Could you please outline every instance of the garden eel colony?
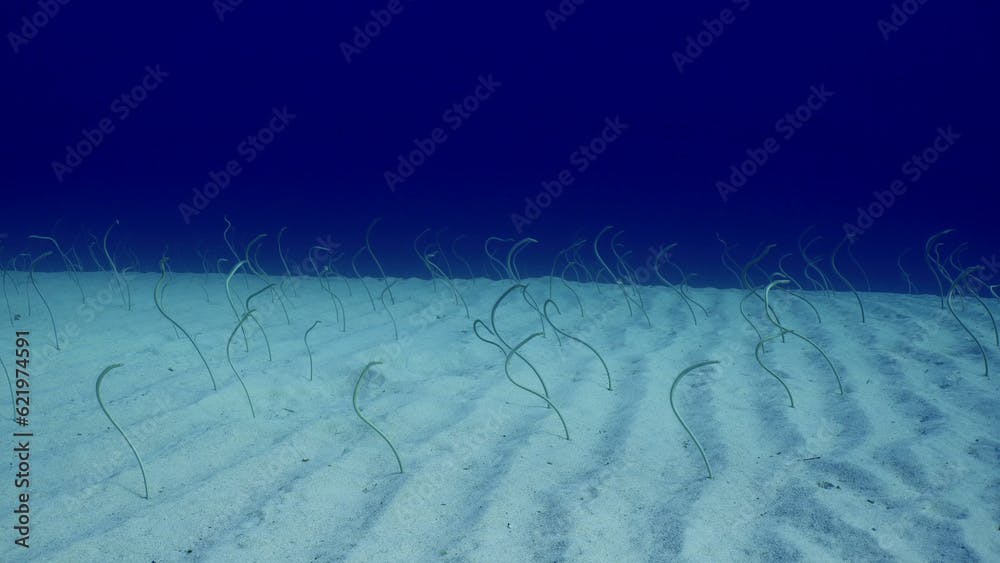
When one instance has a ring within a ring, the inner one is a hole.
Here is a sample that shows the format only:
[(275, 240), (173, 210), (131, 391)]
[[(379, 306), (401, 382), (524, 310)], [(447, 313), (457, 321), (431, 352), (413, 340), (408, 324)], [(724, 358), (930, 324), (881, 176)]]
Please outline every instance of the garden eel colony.
[[(597, 382), (611, 395), (627, 380), (622, 366), (609, 366), (599, 348), (579, 335), (591, 327), (580, 295), (589, 291), (607, 300), (616, 299), (630, 318), (640, 314), (648, 331), (660, 329), (645, 293), (653, 276), (689, 312), (692, 325), (713, 312), (691, 295), (690, 275), (671, 259), (677, 243), (662, 248), (653, 255), (651, 271), (642, 281), (619, 240), (623, 232), (608, 225), (595, 234), (589, 248), (585, 239), (577, 239), (555, 254), (547, 278), (526, 279), (518, 265), (518, 257), (540, 241), (531, 238), (513, 239), (493, 236), (485, 239), (482, 248), (486, 278), (507, 288), (497, 293), (487, 319), (473, 318), (466, 296), (478, 287), (472, 264), (456, 247), (465, 235), (456, 236), (449, 247), (451, 257), (466, 270), (468, 277), (455, 276), (440, 234), (431, 242), (428, 228), (415, 237), (412, 248), (435, 288), (443, 286), (454, 310), (469, 321), (459, 345), (489, 344), (501, 353), (488, 366), (493, 375), (502, 374), (523, 396), (521, 404), (536, 404), (557, 416), (561, 431), (544, 430), (544, 434), (570, 441), (575, 420), (559, 409), (562, 397), (552, 394), (529, 346), (539, 338), (555, 340), (561, 354), (575, 354), (584, 348), (596, 361), (579, 380)], [(316, 251), (333, 252), (326, 247), (310, 247), (304, 259), (290, 266), (281, 242), (287, 226), (276, 233), (277, 251), (283, 273), (276, 277), (266, 272), (259, 258), (268, 234), (256, 234), (239, 254), (232, 241), (233, 223), (226, 217), (221, 239), (230, 256), (217, 259), (212, 272), (207, 250), (201, 252), (206, 302), (212, 285), (223, 291), (232, 316), (227, 334), (200, 335), (202, 346), (174, 316), (167, 291), (174, 277), (167, 254), (159, 260), (159, 275), (150, 296), (133, 295), (129, 280), (141, 270), (138, 262), (121, 269), (108, 242), (117, 220), (108, 227), (101, 242), (106, 263), (100, 262), (91, 242), (88, 248), (94, 266), (89, 273), (74, 249), (67, 253), (53, 236), (30, 235), (53, 248), (34, 255), (20, 253), (0, 269), (0, 282), (11, 326), (15, 321), (11, 299), (23, 299), (30, 315), (29, 286), (45, 307), (53, 331), (45, 338), (61, 351), (56, 317), (39, 281), (35, 266), (55, 253), (85, 304), (89, 298), (81, 274), (104, 272), (126, 312), (150, 302), (166, 322), (157, 328), (164, 339), (183, 336), (210, 378), (212, 394), (228, 392), (217, 383), (212, 363), (201, 350), (209, 338), (224, 342), (225, 358), (248, 403), (250, 420), (258, 417), (250, 391), (231, 353), (238, 333), (245, 352), (255, 350), (262, 362), (288, 362), (288, 358), (274, 357), (263, 319), (256, 314), (261, 307), (280, 306), (287, 324), (303, 326), (301, 344), (308, 363), (299, 376), (312, 383), (316, 369), (313, 353), (336, 335), (323, 334), (323, 320), (303, 317), (293, 307), (299, 293), (313, 283), (329, 296), (335, 317), (330, 324), (344, 337), (351, 334), (343, 293), (352, 294), (351, 282), (360, 282), (373, 312), (377, 313), (376, 298), (361, 272), (362, 267), (376, 273), (385, 326), (378, 338), (398, 342), (402, 336), (396, 313), (404, 313), (405, 295), (392, 290), (399, 280), (388, 277), (371, 241), (380, 218), (373, 219), (364, 233), (364, 243), (351, 258), (354, 277), (343, 277), (336, 268), (337, 254), (320, 267)], [(867, 292), (871, 282), (850, 249), (853, 242), (843, 237), (829, 252), (829, 277), (816, 249), (821, 237), (811, 236), (812, 226), (799, 236), (794, 252), (784, 252), (776, 259), (776, 242), (758, 247), (741, 266), (735, 255), (738, 248), (716, 235), (722, 246), (721, 263), (734, 277), (742, 293), (737, 310), (757, 340), (742, 352), (753, 357), (761, 373), (780, 383), (790, 408), (796, 407), (791, 388), (777, 367), (764, 361), (766, 349), (797, 340), (818, 354), (834, 377), (837, 396), (859, 391), (841, 378), (838, 362), (807, 334), (821, 329), (823, 321), (815, 300), (837, 298), (834, 278), (852, 295), (858, 307), (860, 323), (881, 321), (867, 317), (862, 294), (838, 266), (837, 258), (844, 247)], [(982, 359), (982, 376), (989, 376), (989, 354), (980, 334), (992, 331), (992, 346), (1000, 347), (1000, 332), (989, 306), (999, 301), (995, 285), (986, 284), (981, 266), (964, 267), (959, 263), (962, 245), (946, 256), (941, 253), (954, 229), (946, 229), (927, 238), (922, 258), (937, 286), (940, 305), (972, 341)], [(697, 447), (709, 479), (714, 476), (708, 452), (678, 410), (675, 393), (684, 377), (699, 369), (708, 383), (742, 366), (733, 361), (690, 357), (679, 365), (658, 367), (658, 371), (678, 372), (671, 382), (663, 378), (659, 389), (650, 389), (670, 408), (678, 424)], [(402, 475), (407, 443), (398, 450), (386, 433), (363, 415), (358, 399), (369, 380), (405, 370), (405, 365), (388, 364), (381, 358), (369, 358), (358, 366), (351, 402), (355, 415), (388, 445)], [(139, 451), (108, 410), (102, 396), (102, 382), (111, 371), (125, 366), (112, 362), (96, 376), (97, 405), (124, 439), (139, 465), (145, 498), (149, 499), (149, 485)], [(807, 331), (781, 320), (795, 303), (813, 313), (816, 323)], [(918, 291), (904, 265), (905, 249), (896, 262), (906, 294)], [(511, 309), (537, 318), (538, 330), (510, 322)], [(561, 316), (558, 327), (555, 315), (563, 315), (557, 300), (573, 299), (580, 315)], [(15, 386), (5, 363), (1, 364), (15, 405)], [(971, 319), (976, 306), (986, 314), (990, 325)], [(801, 258), (801, 281), (786, 264), (795, 260)], [(139, 371), (128, 367), (121, 372), (128, 377), (141, 378)], [(381, 413), (386, 428), (394, 423), (391, 414)], [(697, 404), (686, 404), (680, 410), (697, 411)], [(803, 389), (796, 392), (823, 393), (824, 389)], [(672, 281), (660, 268), (673, 268)], [(358, 266), (363, 255), (369, 263)]]

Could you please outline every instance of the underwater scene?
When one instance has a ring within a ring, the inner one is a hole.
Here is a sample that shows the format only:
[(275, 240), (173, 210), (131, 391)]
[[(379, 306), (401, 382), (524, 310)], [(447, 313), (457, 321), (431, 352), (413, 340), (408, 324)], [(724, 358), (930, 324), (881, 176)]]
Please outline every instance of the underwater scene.
[(160, 3), (18, 0), (3, 3), (0, 259), (0, 562), (169, 562), (1000, 562), (1000, 239), (997, 228), (1000, 107), (1000, 5), (969, 0), (884, 0), (825, 4), (744, 0), (660, 4), (598, 0), (486, 3), (385, 0), (317, 5), (242, 0)]

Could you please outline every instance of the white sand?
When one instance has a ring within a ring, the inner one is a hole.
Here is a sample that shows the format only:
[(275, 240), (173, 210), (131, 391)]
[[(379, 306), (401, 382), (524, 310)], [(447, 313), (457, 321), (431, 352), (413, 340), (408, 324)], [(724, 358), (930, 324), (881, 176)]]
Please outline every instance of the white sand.
[[(616, 388), (608, 392), (602, 367), (590, 350), (549, 333), (521, 349), (542, 375), (571, 432), (568, 442), (552, 409), (506, 380), (501, 350), (474, 338), (471, 319), (489, 320), (490, 308), (510, 282), (458, 280), (471, 320), (441, 282), (400, 278), (393, 287), (399, 341), (380, 303), (375, 313), (359, 280), (333, 282), (347, 309), (347, 332), (341, 332), (332, 301), (313, 278), (285, 285), (290, 325), (267, 293), (255, 300), (274, 355), (269, 362), (261, 333), (249, 323), (250, 353), (237, 334), (232, 357), (256, 405), (256, 420), (225, 358), (226, 340), (236, 324), (219, 275), (175, 274), (165, 292), (165, 308), (199, 342), (220, 386), (216, 392), (194, 349), (157, 311), (151, 298), (158, 274), (132, 276), (133, 311), (125, 311), (105, 273), (80, 274), (88, 297), (107, 299), (81, 308), (80, 293), (65, 274), (37, 274), (59, 327), (62, 350), (54, 350), (51, 321), (35, 295), (31, 314), (14, 326), (31, 334), (31, 548), (14, 546), (12, 421), (6, 422), (2, 561), (88, 562), (93, 561), (725, 561), (791, 559), (814, 561), (1000, 561), (1000, 359), (987, 318), (970, 302), (963, 310), (997, 368), (993, 379), (984, 378), (978, 348), (934, 296), (863, 294), (869, 319), (862, 325), (852, 295), (806, 293), (822, 314), (822, 323), (797, 299), (774, 296), (781, 320), (824, 347), (843, 377), (845, 395), (839, 395), (833, 374), (815, 351), (797, 341), (768, 344), (764, 360), (787, 381), (797, 404), (792, 410), (780, 385), (754, 362), (755, 334), (739, 315), (740, 290), (691, 289), (710, 314), (694, 325), (687, 309), (667, 287), (642, 288), (652, 329), (637, 311), (631, 318), (616, 286), (576, 285), (587, 316), (560, 282), (555, 285), (556, 325), (593, 345), (606, 359)], [(497, 327), (512, 344), (541, 329), (538, 314), (515, 293), (498, 309)], [(94, 387), (100, 370), (117, 361), (126, 364), (104, 378), (103, 399), (143, 458), (151, 491), (147, 501), (133, 454), (98, 407)], [(686, 375), (676, 390), (677, 407), (704, 447), (716, 476), (708, 480), (702, 458), (669, 409), (668, 392), (679, 371), (703, 359), (721, 363)], [(358, 398), (363, 413), (395, 443), (406, 472), (400, 475), (388, 446), (355, 416), (350, 398), (363, 365), (373, 360), (385, 362), (370, 372)], [(316, 320), (323, 321), (310, 335), (316, 374), (310, 382), (303, 333)], [(13, 328), (5, 327), (1, 354), (13, 378)], [(540, 387), (526, 365), (514, 360), (511, 374), (525, 386)], [(15, 313), (26, 314), (24, 284), (7, 290)], [(243, 276), (233, 282), (241, 300), (263, 284)], [(538, 302), (548, 297), (547, 279), (526, 280)], [(760, 301), (748, 303), (763, 328)], [(383, 282), (368, 278), (376, 302)]]

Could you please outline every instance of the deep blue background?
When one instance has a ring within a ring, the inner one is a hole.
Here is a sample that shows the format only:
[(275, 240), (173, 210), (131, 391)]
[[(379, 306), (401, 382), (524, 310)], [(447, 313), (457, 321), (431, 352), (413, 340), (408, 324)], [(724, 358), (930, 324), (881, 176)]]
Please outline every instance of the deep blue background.
[[(779, 242), (779, 252), (793, 251), (798, 232), (813, 223), (824, 237), (816, 249), (826, 254), (876, 190), (886, 190), (906, 159), (931, 144), (939, 127), (952, 126), (961, 139), (864, 234), (853, 250), (886, 290), (902, 290), (894, 259), (906, 245), (915, 248), (908, 260), (923, 289), (930, 289), (920, 257), (925, 237), (947, 226), (961, 229), (950, 242), (968, 241), (965, 264), (1000, 251), (995, 222), (1000, 34), (996, 33), (1000, 9), (994, 2), (927, 0), (910, 18), (886, 38), (877, 23), (892, 16), (892, 2), (703, 2), (682, 6), (665, 3), (586, 0), (552, 30), (544, 11), (558, 9), (558, 2), (410, 2), (348, 63), (340, 47), (389, 2), (325, 3), (243, 1), (220, 20), (211, 2), (85, 2), (70, 0), (15, 52), (11, 37), (40, 9), (38, 2), (4, 1), (1, 15), (4, 131), (0, 138), (5, 256), (42, 247), (27, 234), (54, 234), (67, 246), (85, 247), (80, 225), (99, 236), (116, 217), (122, 222), (112, 236), (136, 248), (147, 270), (167, 244), (177, 268), (200, 270), (195, 244), (220, 249), (224, 213), (233, 220), (238, 243), (289, 226), (285, 243), (296, 256), (319, 238), (336, 240), (352, 254), (372, 217), (383, 217), (373, 242), (393, 275), (421, 273), (409, 245), (423, 228), (447, 228), (442, 241), (466, 232), (462, 249), (481, 268), (480, 242), (488, 235), (517, 237), (509, 215), (524, 211), (525, 201), (570, 164), (570, 153), (599, 133), (604, 119), (619, 116), (629, 127), (524, 233), (542, 241), (523, 255), (524, 270), (541, 275), (554, 254), (578, 232), (589, 239), (606, 223), (627, 230), (622, 239), (640, 262), (650, 245), (680, 241), (675, 259), (701, 276), (697, 283), (735, 284), (720, 264), (715, 232), (735, 243), (742, 262), (760, 242)], [(776, 120), (806, 101), (810, 87), (823, 85), (836, 94), (726, 204), (714, 184), (773, 132)], [(177, 208), (233, 157), (241, 140), (266, 124), (273, 108), (286, 106), (297, 118), (189, 225)], [(492, 74), (502, 85), (393, 193), (382, 175), (442, 122), (442, 112), (474, 91), (479, 76)], [(116, 129), (60, 183), (51, 166), (104, 117), (113, 117)], [(140, 83), (147, 65), (159, 65), (170, 76), (124, 121), (109, 110), (115, 98)], [(732, 22), (680, 73), (671, 57), (724, 9), (733, 10)], [(270, 269), (277, 262), (272, 245), (261, 252)]]

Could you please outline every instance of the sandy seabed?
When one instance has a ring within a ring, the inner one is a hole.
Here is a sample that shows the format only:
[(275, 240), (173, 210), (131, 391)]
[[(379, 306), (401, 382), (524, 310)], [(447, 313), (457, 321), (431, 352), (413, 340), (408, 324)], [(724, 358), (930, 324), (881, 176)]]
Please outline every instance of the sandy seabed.
[[(26, 429), (6, 418), (3, 490), (6, 521), (0, 560), (60, 562), (227, 561), (619, 561), (1000, 561), (1000, 376), (986, 378), (978, 347), (936, 296), (864, 293), (865, 324), (852, 294), (803, 291), (822, 319), (800, 299), (772, 291), (769, 298), (783, 325), (814, 341), (832, 359), (844, 389), (818, 351), (792, 335), (768, 341), (760, 359), (786, 383), (796, 403), (754, 357), (758, 336), (740, 314), (741, 289), (690, 288), (688, 293), (708, 310), (693, 313), (669, 287), (641, 288), (647, 318), (628, 307), (616, 285), (553, 283), (550, 317), (555, 326), (593, 346), (607, 363), (613, 386), (594, 352), (554, 331), (517, 289), (496, 308), (495, 327), (509, 347), (542, 330), (510, 359), (511, 378), (540, 393), (538, 371), (572, 438), (567, 441), (555, 409), (507, 380), (503, 348), (484, 342), (473, 333), (473, 319), (490, 324), (490, 310), (512, 281), (454, 280), (470, 314), (441, 280), (391, 279), (392, 302), (380, 279), (336, 278), (326, 291), (315, 278), (286, 278), (251, 302), (256, 311), (231, 341), (231, 358), (254, 404), (255, 418), (225, 352), (246, 298), (264, 283), (242, 274), (233, 280), (235, 313), (220, 275), (173, 274), (164, 289), (163, 308), (194, 338), (211, 368), (218, 390), (191, 343), (159, 313), (152, 299), (159, 274), (131, 274), (132, 311), (128, 311), (108, 273), (79, 273), (86, 304), (66, 273), (35, 274), (60, 333), (57, 351), (49, 314), (21, 272), (6, 287), (13, 323), (2, 331), (2, 358), (12, 381), (16, 380), (15, 331), (30, 331), (30, 419)], [(28, 430), (30, 437), (30, 549), (16, 546), (15, 433)], [(957, 310), (981, 341), (991, 362), (1000, 359), (988, 316), (971, 300)], [(681, 370), (708, 359), (720, 362), (692, 371), (676, 385), (675, 407), (703, 447), (714, 474), (710, 480), (697, 447), (670, 410), (670, 388)], [(148, 500), (136, 458), (99, 407), (94, 384), (104, 367), (117, 363), (101, 382), (104, 404), (141, 455), (148, 480)], [(398, 449), (403, 474), (386, 442), (355, 415), (351, 400), (363, 367), (378, 360), (358, 387), (357, 406)], [(753, 297), (745, 308), (765, 337), (778, 334)], [(537, 306), (550, 296), (547, 277), (523, 281)], [(312, 380), (304, 333), (317, 320), (307, 339), (313, 362)], [(342, 319), (331, 291), (344, 303)]]

